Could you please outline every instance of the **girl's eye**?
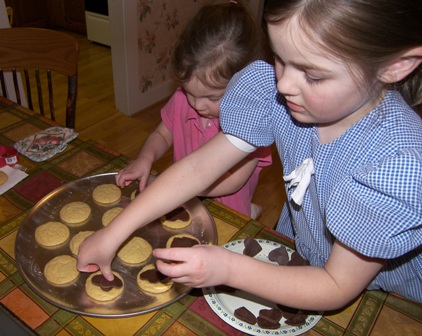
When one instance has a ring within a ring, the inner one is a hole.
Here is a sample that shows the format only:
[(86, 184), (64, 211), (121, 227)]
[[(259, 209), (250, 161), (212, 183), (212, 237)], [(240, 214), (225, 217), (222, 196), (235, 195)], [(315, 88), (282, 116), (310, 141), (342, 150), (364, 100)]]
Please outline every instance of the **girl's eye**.
[(305, 78), (306, 82), (312, 85), (315, 84), (320, 84), (323, 80), (324, 79), (320, 78), (313, 77), (305, 73)]
[(217, 102), (222, 99), (221, 98), (221, 97), (209, 97), (209, 100), (212, 102)]

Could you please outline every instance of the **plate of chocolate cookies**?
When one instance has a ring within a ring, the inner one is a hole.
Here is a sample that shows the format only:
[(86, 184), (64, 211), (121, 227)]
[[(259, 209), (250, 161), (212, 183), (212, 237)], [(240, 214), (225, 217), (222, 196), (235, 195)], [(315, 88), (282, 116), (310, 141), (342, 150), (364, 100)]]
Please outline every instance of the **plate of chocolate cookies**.
[[(16, 237), (15, 252), (18, 269), (28, 286), (41, 297), (50, 303), (61, 308), (78, 314), (99, 317), (124, 317), (142, 314), (162, 308), (178, 300), (187, 294), (192, 288), (176, 283), (159, 273), (155, 266), (155, 260), (152, 254), (153, 248), (171, 246), (191, 246), (195, 244), (217, 244), (217, 234), (214, 220), (202, 202), (197, 198), (192, 199), (173, 211), (134, 232), (118, 250), (111, 266), (116, 281), (109, 282), (99, 273), (82, 273), (75, 268), (79, 247), (83, 240), (96, 231), (108, 225), (137, 195), (138, 186), (135, 182), (121, 189), (115, 185), (116, 172), (87, 177), (64, 184), (40, 200), (28, 213), (21, 224)], [(155, 178), (151, 175), (150, 182)]]
[[(249, 293), (226, 286), (216, 286), (203, 288), (204, 297), (211, 308), (221, 319), (233, 327), (243, 332), (253, 335), (299, 335), (309, 330), (315, 326), (321, 318), (323, 312), (315, 312), (305, 311), (283, 306)], [(286, 265), (291, 266), (308, 264), (297, 252), (290, 248), (275, 242), (263, 239), (246, 238), (245, 240), (238, 240), (227, 243), (223, 247), (234, 252), (247, 255), (262, 261), (280, 265)]]

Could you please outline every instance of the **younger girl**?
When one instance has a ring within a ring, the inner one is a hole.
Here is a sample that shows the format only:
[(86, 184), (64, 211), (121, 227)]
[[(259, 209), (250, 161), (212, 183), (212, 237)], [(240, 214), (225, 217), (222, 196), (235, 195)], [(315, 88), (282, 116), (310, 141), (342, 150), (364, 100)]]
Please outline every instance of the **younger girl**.
[[(253, 63), (233, 78), (222, 101), (220, 120), (224, 134), (219, 134), (201, 148), (169, 168), (107, 227), (89, 238), (80, 250), (78, 264), (79, 270), (92, 271), (99, 267), (106, 277), (110, 277), (110, 263), (119, 245), (136, 229), (182, 203), (205, 188), (223, 172), (253, 151), (255, 146), (266, 146), (275, 141), (283, 166), (289, 200), (280, 218), (277, 229), (294, 237), (298, 251), (312, 265), (295, 267), (271, 265), (217, 246), (198, 246), (191, 248), (156, 249), (153, 253), (157, 259), (178, 261), (172, 264), (157, 260), (158, 269), (178, 282), (197, 287), (225, 284), (292, 307), (314, 310), (329, 310), (341, 308), (357, 297), (365, 288), (390, 291), (422, 303), (422, 121), (409, 105), (421, 103), (422, 21), (422, 8), (419, 1), (409, 0), (334, 1), (312, 0), (267, 0), (266, 16), (269, 35), (276, 61), (275, 72), (272, 66), (260, 61)], [(169, 201), (164, 205), (158, 201), (164, 197)]]
[[(146, 140), (136, 160), (118, 173), (116, 180), (118, 185), (123, 187), (138, 178), (140, 182), (140, 192), (144, 189), (152, 164), (166, 153), (172, 145), (174, 160), (177, 161), (194, 151), (212, 138), (220, 131), (219, 119), (219, 106), (227, 85), (232, 76), (254, 60), (261, 59), (265, 56), (265, 50), (262, 32), (245, 9), (235, 3), (204, 6), (190, 22), (181, 35), (173, 54), (172, 65), (176, 79), (181, 84), (161, 112), (162, 121), (157, 128)], [(262, 168), (271, 164), (271, 149), (267, 147), (258, 150), (243, 160), (199, 195), (212, 197), (224, 204), (252, 218), (256, 218), (260, 212), (259, 207), (251, 202)]]

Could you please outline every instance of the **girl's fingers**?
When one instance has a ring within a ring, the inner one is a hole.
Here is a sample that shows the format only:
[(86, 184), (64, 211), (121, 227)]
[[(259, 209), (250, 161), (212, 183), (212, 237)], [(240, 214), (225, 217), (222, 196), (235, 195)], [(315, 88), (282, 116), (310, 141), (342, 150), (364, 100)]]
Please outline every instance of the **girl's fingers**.
[(169, 263), (162, 260), (157, 260), (156, 264), (159, 271), (165, 275), (173, 279), (174, 278), (179, 278), (187, 275), (186, 268), (186, 264), (182, 262), (176, 262), (178, 263), (173, 262)]
[(79, 266), (77, 267), (78, 271), (82, 272), (86, 272), (91, 273), (97, 271), (99, 269), (98, 265), (94, 264), (90, 264), (83, 266)]
[(158, 248), (153, 251), (154, 258), (155, 257), (159, 259), (166, 260), (167, 260), (179, 263), (184, 262), (189, 259), (189, 254), (191, 254), (191, 250), (186, 248)]

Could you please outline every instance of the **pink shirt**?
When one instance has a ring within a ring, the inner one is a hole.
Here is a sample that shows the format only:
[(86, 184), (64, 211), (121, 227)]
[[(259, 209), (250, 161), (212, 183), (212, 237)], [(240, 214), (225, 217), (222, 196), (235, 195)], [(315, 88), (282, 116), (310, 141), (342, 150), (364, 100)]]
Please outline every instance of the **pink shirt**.
[[(201, 119), (197, 112), (191, 107), (183, 90), (179, 87), (161, 111), (161, 117), (164, 124), (173, 135), (173, 153), (174, 161), (179, 160), (203, 145), (220, 132), (219, 118), (210, 119), (205, 128), (203, 127)], [(255, 158), (259, 160), (258, 165), (249, 179), (239, 191), (233, 194), (214, 198), (218, 201), (248, 216), (251, 216), (251, 201), (258, 182), (259, 175), (263, 167), (271, 165), (272, 160), (270, 147), (263, 147), (250, 154), (249, 158)]]

